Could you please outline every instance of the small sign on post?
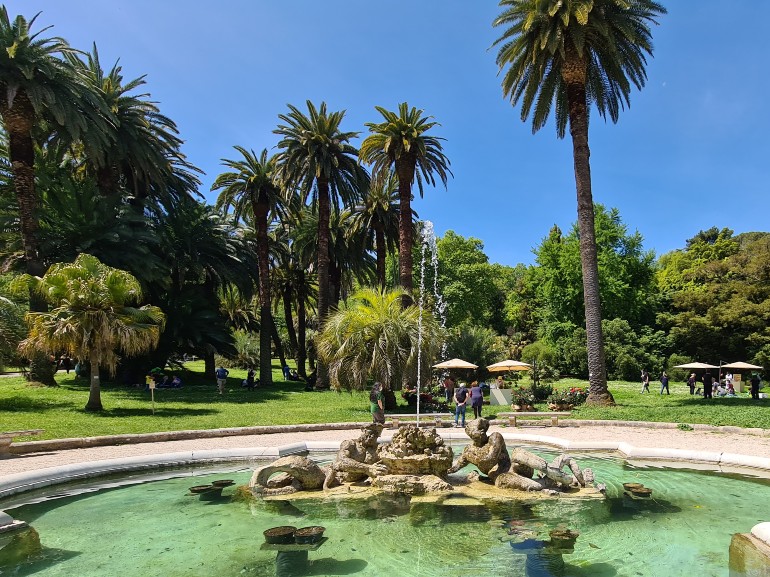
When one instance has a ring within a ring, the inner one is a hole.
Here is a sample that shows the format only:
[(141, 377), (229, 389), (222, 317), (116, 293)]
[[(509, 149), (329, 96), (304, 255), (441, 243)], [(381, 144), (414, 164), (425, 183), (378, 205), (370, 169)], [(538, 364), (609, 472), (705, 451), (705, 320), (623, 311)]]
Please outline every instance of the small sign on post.
[(146, 380), (146, 384), (151, 393), (152, 413), (154, 416), (154, 396), (155, 384), (155, 380), (153, 375), (147, 375)]

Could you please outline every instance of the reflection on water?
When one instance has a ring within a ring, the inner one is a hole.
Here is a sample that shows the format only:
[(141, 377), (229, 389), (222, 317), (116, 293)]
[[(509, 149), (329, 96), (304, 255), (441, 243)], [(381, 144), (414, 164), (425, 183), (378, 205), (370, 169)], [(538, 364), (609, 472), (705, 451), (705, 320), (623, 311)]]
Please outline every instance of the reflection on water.
[[(457, 495), (435, 500), (384, 495), (362, 497), (240, 502), (230, 500), (235, 487), (224, 489), (222, 500), (206, 502), (187, 494), (188, 486), (215, 481), (221, 474), (167, 479), (25, 505), (7, 511), (15, 518), (30, 521), (35, 531), (6, 540), (0, 551), (0, 575), (47, 577), (125, 575), (182, 577), (334, 575), (428, 577), (465, 577), (476, 575), (495, 577), (577, 577), (727, 575), (729, 541), (734, 532), (748, 532), (755, 523), (768, 520), (755, 504), (770, 500), (769, 482), (745, 477), (628, 466), (622, 461), (581, 456), (580, 464), (592, 467), (608, 488), (606, 500), (560, 498), (528, 501), (492, 500), (482, 502)], [(281, 525), (325, 525), (327, 541), (313, 551), (279, 551), (262, 549), (264, 530)], [(639, 482), (654, 490), (651, 499), (633, 499), (623, 493), (623, 482)], [(580, 534), (569, 548), (554, 546), (553, 533), (561, 527)], [(248, 483), (250, 471), (229, 474), (240, 484)], [(708, 527), (709, 541), (701, 539), (703, 527)]]

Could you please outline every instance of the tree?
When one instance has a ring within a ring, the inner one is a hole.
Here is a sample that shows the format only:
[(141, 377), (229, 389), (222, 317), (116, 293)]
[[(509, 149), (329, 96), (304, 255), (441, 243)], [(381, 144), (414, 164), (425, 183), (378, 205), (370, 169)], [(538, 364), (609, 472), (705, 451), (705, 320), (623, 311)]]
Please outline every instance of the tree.
[[(92, 138), (96, 149), (107, 142), (106, 126), (108, 113), (98, 95), (81, 84), (69, 65), (58, 57), (73, 51), (64, 40), (57, 37), (40, 39), (39, 35), (47, 28), (31, 35), (30, 30), (37, 16), (28, 21), (21, 15), (11, 22), (6, 6), (0, 6), (0, 113), (9, 141), (9, 153), (18, 208), (19, 222), (27, 274), (41, 276), (46, 271), (40, 255), (38, 214), (39, 200), (35, 184), (35, 141), (32, 131), (44, 121), (53, 130), (59, 130), (71, 142), (83, 137)], [(49, 364), (35, 357), (30, 372), (31, 379), (55, 385)], [(44, 311), (44, 302), (30, 293), (30, 309), (37, 311)]]
[[(326, 102), (322, 102), (318, 108), (307, 100), (308, 114), (304, 114), (293, 105), (289, 105), (289, 113), (278, 115), (282, 122), (274, 132), (283, 138), (277, 145), (281, 152), (279, 158), (281, 175), (288, 190), (297, 190), (303, 199), (307, 200), (312, 194), (316, 197), (318, 208), (318, 238), (317, 269), (319, 289), (318, 298), (318, 310), (319, 326), (323, 328), (329, 309), (330, 296), (329, 225), (331, 205), (339, 200), (346, 206), (353, 205), (361, 196), (361, 191), (369, 187), (369, 178), (366, 172), (357, 162), (358, 150), (348, 142), (359, 135), (355, 132), (343, 132), (340, 127), (345, 111), (327, 112)], [(321, 388), (328, 385), (325, 368), (320, 366), (318, 372), (318, 383)]]
[(374, 107), (383, 116), (384, 122), (366, 124), (371, 133), (362, 143), (360, 156), (363, 161), (372, 164), (374, 174), (393, 169), (397, 175), (400, 204), (399, 239), (399, 274), (401, 286), (410, 297), (413, 290), (412, 255), (414, 229), (411, 205), (413, 183), (416, 178), (421, 198), (423, 194), (423, 181), (434, 186), (437, 175), (446, 188), (450, 162), (443, 153), (441, 142), (443, 138), (425, 135), (439, 123), (431, 121), (431, 116), (423, 116), (423, 110), (412, 108), (405, 102), (398, 105), (398, 112), (389, 111), (381, 107)]
[(617, 122), (620, 110), (629, 104), (632, 84), (640, 90), (646, 82), (645, 54), (652, 55), (650, 25), (658, 15), (667, 13), (665, 8), (651, 0), (500, 0), (503, 11), (492, 24), (506, 28), (495, 44), (499, 49), (496, 61), (501, 71), (506, 68), (502, 83), (504, 95), (515, 105), (521, 101), (521, 117), (524, 121), (532, 114), (533, 133), (543, 127), (554, 107), (558, 138), (563, 138), (568, 122), (572, 139), (577, 198), (589, 370), (589, 403), (614, 404), (614, 400), (607, 387), (605, 360), (601, 327), (601, 308), (588, 142), (589, 104), (595, 104), (601, 116)]
[(26, 277), (33, 291), (45, 297), (52, 308), (49, 312), (28, 312), (27, 319), (30, 329), (29, 336), (20, 345), (20, 349), (28, 353), (32, 351), (66, 351), (74, 357), (89, 360), (91, 377), (89, 398), (85, 408), (89, 411), (102, 411), (99, 374), (103, 366), (113, 375), (119, 358), (118, 351), (130, 356), (146, 352), (156, 346), (165, 322), (165, 316), (159, 308), (148, 305), (137, 308), (133, 304), (141, 302), (143, 297), (139, 282), (127, 272), (105, 266), (96, 257), (82, 253), (74, 263), (52, 265), (43, 277)]
[(363, 390), (371, 378), (381, 382), (387, 389), (400, 384), (403, 378), (413, 378), (417, 373), (418, 350), (420, 350), (420, 368), (423, 382), (427, 382), (430, 374), (430, 366), (440, 347), (443, 337), (439, 325), (429, 311), (423, 311), (421, 321), (418, 306), (402, 307), (403, 290), (387, 292), (368, 288), (363, 288), (356, 292), (331, 316), (316, 341), (319, 357), (328, 364), (331, 383), (336, 389)]
[(223, 164), (233, 170), (219, 175), (212, 186), (212, 190), (221, 190), (216, 205), (218, 209), (228, 210), (231, 205), (234, 209), (234, 215), (236, 219), (249, 212), (256, 228), (256, 245), (257, 251), (260, 317), (260, 383), (267, 385), (272, 384), (272, 372), (270, 338), (271, 334), (269, 329), (272, 325), (268, 224), (282, 211), (283, 199), (283, 192), (277, 180), (277, 156), (268, 157), (268, 150), (264, 148), (258, 157), (253, 151), (239, 146), (234, 146), (243, 158), (239, 160), (222, 159)]
[[(370, 187), (364, 198), (362, 203), (354, 207), (352, 223), (351, 234), (363, 233), (370, 237), (369, 242), (373, 245), (377, 261), (377, 277), (380, 288), (384, 290), (386, 282), (386, 258), (388, 251), (396, 250), (398, 246), (400, 219), (400, 209), (397, 177), (391, 170), (373, 176)], [(412, 219), (416, 218), (414, 211)]]

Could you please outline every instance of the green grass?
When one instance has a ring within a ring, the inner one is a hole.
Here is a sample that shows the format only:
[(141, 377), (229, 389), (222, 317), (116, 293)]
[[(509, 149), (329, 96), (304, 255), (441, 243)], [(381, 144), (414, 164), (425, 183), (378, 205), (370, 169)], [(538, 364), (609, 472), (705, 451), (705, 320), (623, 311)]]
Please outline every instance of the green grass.
[[(34, 440), (115, 434), (280, 424), (370, 421), (367, 393), (305, 392), (303, 383), (284, 381), (278, 364), (273, 365), (274, 385), (249, 391), (239, 385), (246, 375), (244, 370), (231, 369), (226, 395), (218, 396), (215, 381), (202, 377), (203, 363), (199, 361), (186, 364), (186, 371), (179, 373), (184, 383), (183, 389), (156, 389), (155, 394), (155, 412), (153, 416), (149, 393), (143, 389), (106, 382), (102, 388), (102, 400), (105, 410), (101, 413), (89, 413), (83, 410), (88, 396), (88, 382), (84, 379), (76, 381), (73, 374), (57, 373), (58, 388), (29, 386), (21, 377), (0, 378), (0, 430), (40, 428), (46, 431)], [(732, 399), (716, 398), (711, 400), (690, 396), (685, 384), (672, 384), (670, 396), (659, 396), (651, 384), (652, 394), (639, 395), (639, 383), (611, 382), (609, 387), (619, 406), (611, 408), (581, 406), (573, 412), (573, 418), (672, 422), (684, 424), (707, 424), (770, 428), (770, 400), (756, 402), (744, 396)], [(492, 418), (498, 412), (510, 411), (509, 407), (485, 407), (485, 417)], [(586, 386), (582, 380), (561, 380), (556, 387)], [(399, 407), (400, 412), (410, 413), (414, 410), (404, 404)], [(537, 407), (547, 411), (545, 403)]]

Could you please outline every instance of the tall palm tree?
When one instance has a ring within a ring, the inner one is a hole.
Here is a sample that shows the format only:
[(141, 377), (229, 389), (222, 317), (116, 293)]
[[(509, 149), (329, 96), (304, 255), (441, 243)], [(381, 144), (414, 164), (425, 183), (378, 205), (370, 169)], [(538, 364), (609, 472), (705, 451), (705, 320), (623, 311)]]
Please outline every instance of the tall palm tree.
[(360, 157), (363, 161), (372, 164), (374, 174), (393, 168), (398, 177), (400, 201), (399, 248), (399, 275), (402, 288), (410, 295), (413, 289), (412, 270), (412, 254), (414, 231), (411, 206), (413, 181), (416, 179), (421, 198), (423, 194), (423, 182), (434, 186), (437, 175), (446, 188), (447, 178), (451, 173), (449, 160), (443, 153), (441, 141), (445, 139), (425, 134), (439, 124), (432, 121), (430, 116), (423, 116), (423, 110), (412, 108), (405, 102), (398, 105), (398, 112), (393, 112), (380, 107), (375, 108), (385, 118), (382, 123), (366, 123), (371, 133), (363, 142), (361, 146)]
[(85, 410), (102, 411), (99, 376), (100, 368), (104, 366), (114, 375), (119, 357), (118, 350), (129, 356), (146, 352), (156, 346), (165, 322), (165, 315), (159, 308), (148, 305), (137, 308), (132, 305), (143, 300), (140, 283), (129, 273), (103, 265), (97, 258), (83, 253), (72, 263), (52, 265), (43, 277), (28, 277), (32, 289), (44, 296), (52, 307), (51, 312), (29, 312), (27, 318), (30, 328), (29, 336), (19, 346), (24, 351), (66, 351), (75, 357), (89, 360), (91, 377), (89, 398)]
[[(32, 35), (29, 31), (37, 16), (28, 21), (21, 14), (11, 21), (6, 6), (0, 6), (0, 113), (9, 141), (9, 158), (11, 163), (19, 217), (19, 224), (27, 274), (41, 276), (45, 270), (40, 252), (38, 211), (39, 199), (35, 184), (35, 143), (32, 130), (45, 121), (50, 130), (54, 130), (65, 136), (68, 141), (87, 139), (96, 151), (108, 141), (106, 129), (109, 114), (99, 96), (82, 84), (67, 63), (59, 57), (73, 51), (65, 41), (58, 37), (38, 38), (48, 27)], [(49, 363), (42, 361), (41, 355), (34, 355), (30, 371), (30, 378), (48, 385), (55, 385)], [(34, 311), (45, 311), (46, 303), (38, 295), (30, 294), (30, 308)]]
[(221, 190), (216, 203), (217, 208), (227, 211), (232, 205), (235, 218), (239, 219), (245, 214), (250, 214), (256, 228), (256, 241), (259, 276), (260, 336), (260, 382), (266, 385), (272, 384), (271, 348), (270, 344), (272, 323), (271, 310), (270, 269), (268, 229), (269, 223), (282, 212), (283, 201), (282, 190), (277, 180), (277, 156), (268, 157), (268, 150), (264, 148), (258, 157), (253, 151), (239, 146), (234, 146), (243, 158), (238, 160), (223, 159), (222, 163), (232, 170), (219, 175), (212, 186), (212, 191)]
[[(328, 112), (325, 101), (317, 108), (312, 102), (307, 101), (308, 115), (305, 114), (293, 105), (289, 105), (289, 113), (278, 115), (282, 122), (274, 132), (283, 138), (279, 143), (281, 171), (287, 190), (297, 190), (304, 200), (314, 194), (318, 205), (318, 237), (317, 270), (319, 287), (318, 306), (319, 325), (322, 327), (329, 310), (330, 295), (329, 270), (329, 223), (332, 201), (337, 208), (339, 200), (346, 206), (354, 204), (361, 196), (361, 191), (368, 187), (368, 174), (357, 162), (358, 150), (348, 142), (359, 135), (355, 132), (343, 132), (340, 127), (345, 115), (344, 111)], [(328, 384), (328, 379), (324, 366), (318, 366), (318, 385), (325, 388)]]
[(533, 133), (543, 127), (554, 107), (558, 138), (564, 138), (568, 121), (572, 139), (577, 198), (590, 383), (589, 402), (600, 404), (613, 404), (614, 400), (607, 388), (598, 279), (598, 269), (588, 143), (589, 106), (594, 103), (601, 116), (616, 122), (621, 109), (629, 105), (632, 85), (641, 90), (646, 80), (646, 55), (652, 55), (650, 24), (655, 24), (657, 15), (666, 13), (665, 8), (651, 0), (500, 0), (503, 11), (492, 25), (506, 27), (495, 45), (499, 47), (497, 63), (501, 71), (506, 68), (502, 83), (504, 95), (515, 105), (521, 101), (521, 119), (526, 120), (531, 114)]
[(126, 194), (131, 196), (136, 204), (143, 207), (145, 199), (149, 197), (167, 207), (177, 197), (194, 193), (200, 183), (196, 175), (201, 171), (190, 164), (180, 150), (182, 143), (175, 123), (169, 118), (161, 114), (157, 104), (149, 99), (149, 94), (135, 92), (146, 84), (144, 76), (125, 82), (118, 62), (106, 74), (102, 67), (95, 44), (91, 53), (85, 55), (69, 52), (64, 56), (85, 84), (101, 97), (114, 116), (111, 128), (111, 143), (96, 154), (90, 148), (85, 150), (87, 162), (95, 174), (100, 193), (104, 195)]
[[(374, 175), (371, 181), (370, 187), (362, 202), (354, 207), (352, 211), (352, 224), (350, 234), (365, 234), (369, 239), (369, 244), (374, 248), (377, 264), (377, 280), (381, 289), (385, 289), (386, 277), (386, 256), (388, 252), (397, 250), (398, 246), (400, 215), (400, 205), (397, 176), (391, 169), (382, 173)], [(413, 210), (413, 221), (416, 216)]]

